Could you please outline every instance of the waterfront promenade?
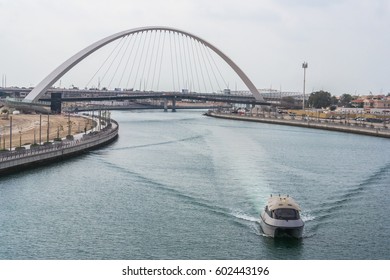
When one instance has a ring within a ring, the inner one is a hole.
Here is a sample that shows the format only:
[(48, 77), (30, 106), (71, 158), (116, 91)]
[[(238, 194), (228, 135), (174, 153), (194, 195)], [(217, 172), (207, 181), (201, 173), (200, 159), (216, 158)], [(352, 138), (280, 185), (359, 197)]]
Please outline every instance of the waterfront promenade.
[(12, 172), (19, 171), (27, 168), (39, 166), (47, 163), (61, 160), (68, 157), (83, 153), (89, 150), (94, 149), (107, 144), (115, 140), (118, 136), (119, 124), (115, 121), (111, 119), (109, 124), (99, 131), (95, 131), (85, 134), (76, 135), (73, 140), (54, 141), (48, 145), (44, 145), (28, 149), (8, 151), (0, 153), (0, 174), (6, 174)]
[(370, 125), (357, 123), (335, 121), (331, 121), (324, 119), (294, 119), (281, 115), (275, 115), (271, 114), (267, 115), (246, 113), (242, 115), (229, 112), (208, 111), (205, 115), (212, 117), (235, 120), (257, 122), (281, 125), (297, 126), (302, 127), (342, 132), (373, 136), (388, 138), (390, 138), (390, 129), (383, 125), (376, 125), (372, 124)]

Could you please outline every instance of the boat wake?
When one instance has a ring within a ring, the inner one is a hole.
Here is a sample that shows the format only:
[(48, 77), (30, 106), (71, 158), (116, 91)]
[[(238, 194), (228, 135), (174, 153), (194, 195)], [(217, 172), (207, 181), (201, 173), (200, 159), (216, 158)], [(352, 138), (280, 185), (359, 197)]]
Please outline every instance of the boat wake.
[(334, 195), (330, 196), (315, 208), (309, 211), (302, 213), (302, 218), (305, 223), (309, 222), (305, 228), (304, 237), (310, 237), (314, 236), (320, 227), (326, 223), (335, 216), (338, 211), (343, 211), (342, 209), (348, 206), (348, 204), (352, 202), (365, 194), (365, 192), (373, 186), (377, 186), (378, 182), (383, 182), (383, 177), (388, 176), (390, 168), (390, 164), (386, 164), (374, 172), (367, 178), (363, 180), (359, 183), (349, 187), (340, 190)]
[[(195, 194), (187, 192), (151, 179), (144, 176), (138, 173), (131, 171), (124, 167), (109, 161), (105, 161), (106, 165), (119, 171), (125, 174), (130, 174), (133, 178), (137, 178), (140, 182), (147, 183), (142, 185), (162, 192), (167, 195), (177, 197), (185, 203), (198, 207), (204, 211), (208, 211), (214, 215), (218, 215), (225, 219), (229, 220), (237, 226), (248, 229), (248, 231), (257, 236), (271, 238), (271, 237), (263, 233), (260, 226), (259, 216), (252, 213), (249, 213), (240, 209), (234, 209), (227, 207), (217, 205), (212, 201), (199, 197)], [(302, 218), (305, 223), (316, 220), (316, 216), (311, 212), (302, 212)], [(303, 238), (309, 238), (315, 236), (315, 230), (311, 229), (304, 230)]]
[(354, 186), (339, 191), (339, 193), (334, 196), (330, 196), (327, 200), (320, 204), (318, 208), (312, 211), (310, 214), (315, 216), (318, 222), (322, 222), (335, 214), (335, 212), (343, 208), (347, 204), (361, 196), (366, 192), (368, 188), (375, 185), (382, 180), (382, 176), (386, 176), (390, 168), (390, 164), (386, 164), (360, 183)]
[(302, 212), (301, 215), (302, 220), (306, 223), (307, 222), (315, 220), (316, 217), (312, 214), (309, 212)]
[(370, 186), (374, 185), (374, 186), (379, 182), (383, 181), (383, 179), (387, 177), (390, 171), (390, 162), (388, 163), (387, 163), (376, 171), (377, 172), (374, 172), (366, 179), (361, 182), (358, 187), (363, 189)]
[[(233, 217), (239, 220), (244, 221), (255, 222), (256, 218), (239, 211), (233, 210), (226, 207), (220, 206), (206, 199), (199, 197), (194, 194), (176, 188), (162, 183), (146, 177), (138, 173), (131, 171), (126, 168), (108, 161), (105, 161), (105, 164), (111, 168), (113, 168), (126, 174), (130, 174), (134, 178), (138, 179), (140, 182), (144, 183), (143, 186), (157, 190), (163, 192), (167, 195), (173, 196), (181, 199), (182, 201), (192, 205), (201, 207), (201, 208), (214, 214), (229, 218), (229, 217)], [(242, 221), (240, 224), (243, 225)]]
[(201, 139), (205, 136), (201, 135), (196, 135), (198, 136), (186, 137), (188, 138), (177, 139), (169, 141), (160, 142), (147, 144), (131, 146), (120, 147), (116, 148), (112, 148), (111, 150), (116, 151), (133, 149), (142, 148), (148, 147), (165, 145), (174, 144), (182, 142), (192, 141), (194, 140)]
[(269, 235), (264, 234), (261, 230), (260, 226), (258, 226), (257, 228), (256, 226), (254, 233), (255, 235), (267, 238), (272, 238), (272, 239), (274, 238)]
[(243, 212), (239, 211), (232, 211), (231, 214), (234, 217), (241, 220), (251, 222), (258, 222), (259, 218), (258, 217), (254, 217), (247, 214)]
[[(268, 237), (262, 231), (259, 225), (259, 216), (241, 209), (234, 209), (221, 205), (216, 204), (215, 201), (211, 201), (196, 194), (183, 189), (156, 181), (141, 174), (130, 170), (106, 159), (105, 164), (110, 167), (130, 175), (143, 183), (142, 185), (146, 187), (155, 189), (165, 193), (166, 195), (178, 197), (185, 203), (193, 205), (211, 213), (215, 215), (219, 215), (225, 219), (229, 220), (238, 226), (245, 228), (257, 236)], [(306, 210), (301, 213), (301, 218), (306, 223), (302, 238), (310, 238), (316, 235), (319, 227), (320, 227), (347, 203), (365, 192), (368, 187), (373, 184), (372, 180), (376, 178), (368, 178), (356, 186), (340, 190), (338, 195), (323, 202), (313, 209)], [(378, 176), (384, 176), (388, 173), (387, 169), (383, 168), (374, 174)], [(200, 138), (201, 136), (185, 138), (178, 141), (187, 141), (196, 138)], [(177, 141), (163, 142), (169, 144)]]

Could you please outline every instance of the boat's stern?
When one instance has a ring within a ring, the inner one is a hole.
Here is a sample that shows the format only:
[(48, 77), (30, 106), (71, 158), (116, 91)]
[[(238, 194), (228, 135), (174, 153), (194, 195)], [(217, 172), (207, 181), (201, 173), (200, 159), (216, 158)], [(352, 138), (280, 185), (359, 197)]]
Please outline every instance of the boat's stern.
[(301, 219), (295, 220), (287, 220), (285, 221), (272, 219), (272, 218), (261, 216), (260, 223), (261, 228), (264, 234), (273, 237), (288, 237), (301, 238), (303, 234), (304, 223)]
[(274, 237), (278, 238), (279, 237), (285, 237), (302, 238), (303, 232), (303, 226), (299, 227), (293, 227), (285, 228), (281, 227), (279, 228), (275, 228), (274, 233)]

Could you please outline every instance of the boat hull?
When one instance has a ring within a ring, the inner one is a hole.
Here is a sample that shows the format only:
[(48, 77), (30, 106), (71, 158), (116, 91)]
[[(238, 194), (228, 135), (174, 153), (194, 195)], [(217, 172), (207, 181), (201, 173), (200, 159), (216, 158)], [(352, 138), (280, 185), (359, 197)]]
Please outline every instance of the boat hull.
[(260, 225), (262, 230), (265, 235), (272, 237), (285, 237), (302, 238), (304, 225), (302, 221), (303, 220), (280, 221), (275, 220), (268, 217), (268, 219), (265, 219), (263, 214), (260, 220)]

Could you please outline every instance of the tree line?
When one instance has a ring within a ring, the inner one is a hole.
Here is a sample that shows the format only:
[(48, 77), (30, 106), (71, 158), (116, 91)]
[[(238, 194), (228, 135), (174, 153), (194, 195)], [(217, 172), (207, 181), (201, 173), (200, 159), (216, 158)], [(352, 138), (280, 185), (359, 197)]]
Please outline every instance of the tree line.
[[(353, 107), (352, 105), (352, 101), (359, 98), (359, 96), (355, 96), (345, 93), (339, 97), (333, 96), (328, 91), (319, 90), (321, 91), (312, 92), (308, 98), (307, 107), (312, 108), (326, 108), (335, 109), (338, 107), (344, 107), (349, 108)], [(282, 106), (290, 108), (302, 108), (302, 101), (298, 102), (292, 97), (286, 97), (282, 99)], [(390, 93), (387, 95), (390, 96)]]
[(321, 90), (322, 91), (317, 91), (310, 94), (308, 101), (308, 106), (314, 108), (324, 108), (331, 107), (336, 108), (337, 106), (344, 107), (352, 107), (352, 103), (351, 105), (352, 100), (358, 98), (346, 93), (342, 95), (338, 98), (336, 96), (332, 96), (329, 92)]

